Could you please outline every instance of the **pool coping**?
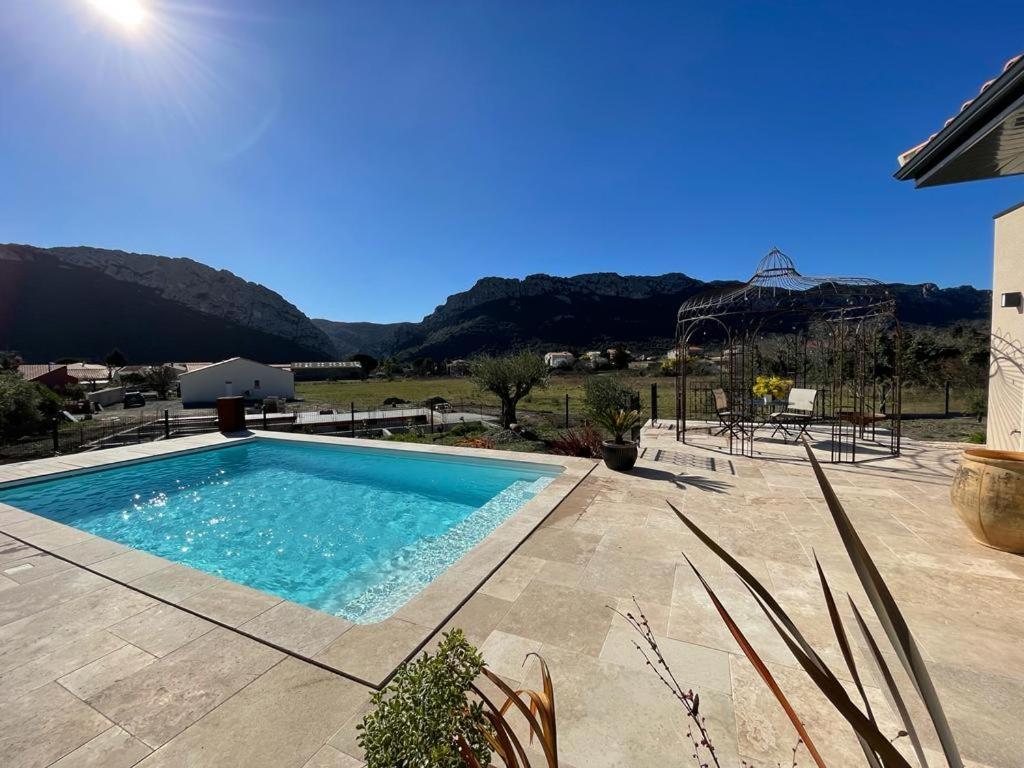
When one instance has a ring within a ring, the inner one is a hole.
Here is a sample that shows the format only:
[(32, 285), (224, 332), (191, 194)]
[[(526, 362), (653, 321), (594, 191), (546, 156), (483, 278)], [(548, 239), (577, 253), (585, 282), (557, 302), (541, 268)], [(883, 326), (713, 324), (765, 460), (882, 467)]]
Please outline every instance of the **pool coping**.
[(533, 469), (559, 470), (548, 485), (388, 618), (372, 624), (358, 624), (77, 529), (0, 502), (0, 533), (122, 585), (373, 688), (384, 687), (401, 664), (416, 654), (453, 616), (597, 465), (593, 460), (540, 454), (406, 443), (381, 445), (380, 441), (252, 430), (233, 434), (210, 433), (0, 466), (0, 489), (258, 440), (277, 440), (400, 453), (409, 453), (477, 462), (529, 465)]

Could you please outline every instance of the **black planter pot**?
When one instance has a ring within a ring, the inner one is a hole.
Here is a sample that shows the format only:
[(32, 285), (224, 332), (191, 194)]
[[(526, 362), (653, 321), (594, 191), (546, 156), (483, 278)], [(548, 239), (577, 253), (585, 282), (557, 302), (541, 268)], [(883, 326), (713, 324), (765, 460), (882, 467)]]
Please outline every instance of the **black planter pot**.
[(633, 468), (637, 460), (638, 452), (636, 443), (627, 441), (619, 445), (613, 441), (602, 441), (602, 454), (604, 462), (609, 469), (616, 471), (627, 471)]

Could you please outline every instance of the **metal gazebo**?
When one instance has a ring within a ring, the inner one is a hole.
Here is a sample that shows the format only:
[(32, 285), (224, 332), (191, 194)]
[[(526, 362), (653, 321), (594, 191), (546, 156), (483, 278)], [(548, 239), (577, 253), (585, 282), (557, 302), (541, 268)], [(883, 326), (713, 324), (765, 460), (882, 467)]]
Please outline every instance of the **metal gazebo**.
[[(807, 435), (816, 448), (829, 450), (831, 462), (857, 461), (858, 444), (872, 443), (893, 456), (900, 453), (901, 384), (900, 357), (901, 334), (893, 298), (882, 283), (870, 278), (802, 275), (789, 257), (776, 248), (762, 258), (750, 280), (696, 295), (679, 307), (677, 319), (676, 437), (690, 443), (696, 435), (722, 435), (728, 453), (753, 456), (758, 432), (772, 424), (767, 402), (751, 396), (758, 376), (777, 375), (793, 381), (793, 389), (814, 390), (812, 426)], [(702, 358), (709, 371), (696, 372), (695, 345), (719, 347), (717, 359)], [(721, 420), (722, 403), (728, 403), (729, 423)]]

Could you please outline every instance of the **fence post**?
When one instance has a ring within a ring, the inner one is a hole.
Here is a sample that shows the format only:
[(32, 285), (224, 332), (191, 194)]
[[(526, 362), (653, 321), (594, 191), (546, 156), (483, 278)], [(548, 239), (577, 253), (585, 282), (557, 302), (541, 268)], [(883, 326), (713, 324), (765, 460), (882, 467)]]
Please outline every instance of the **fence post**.
[(59, 431), (58, 420), (55, 416), (52, 421), (52, 440), (53, 454), (57, 455), (59, 451)]
[(164, 413), (164, 435), (165, 439), (169, 439), (170, 435), (169, 414), (169, 410), (165, 408)]
[(950, 409), (950, 382), (946, 381), (944, 384), (944, 415), (949, 417)]
[(651, 383), (651, 415), (652, 425), (657, 425), (658, 417), (658, 398), (657, 383)]
[(350, 401), (350, 436), (354, 438), (356, 433), (355, 432), (355, 410), (354, 401)]
[(267, 416), (267, 406), (265, 403), (262, 407), (262, 426), (263, 430), (267, 430), (268, 421)]
[(434, 424), (435, 412), (432, 404), (430, 407), (430, 433), (433, 434), (434, 432)]
[(564, 418), (564, 425), (567, 430), (570, 426), (569, 403), (570, 397), (568, 392), (565, 395)]

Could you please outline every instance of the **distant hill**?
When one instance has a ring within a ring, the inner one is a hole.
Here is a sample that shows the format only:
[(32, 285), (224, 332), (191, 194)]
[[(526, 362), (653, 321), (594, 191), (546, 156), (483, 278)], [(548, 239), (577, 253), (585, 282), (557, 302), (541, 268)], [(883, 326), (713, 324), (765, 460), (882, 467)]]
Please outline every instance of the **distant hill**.
[(191, 260), (82, 247), (42, 249), (26, 245), (0, 245), (0, 349), (15, 349), (29, 361), (50, 361), (64, 356), (100, 360), (116, 346), (133, 362), (161, 362), (173, 360), (218, 360), (238, 354), (267, 362), (331, 359), (334, 355), (333, 342), (300, 311), (272, 290)]
[(402, 346), (408, 336), (415, 333), (418, 323), (404, 322), (385, 324), (366, 322), (345, 322), (314, 318), (312, 322), (331, 339), (337, 358), (344, 359), (356, 353), (368, 354), (377, 357), (387, 357)]
[[(673, 344), (675, 317), (680, 304), (701, 291), (738, 283), (701, 281), (679, 273), (650, 276), (623, 276), (613, 273), (597, 273), (566, 277), (534, 275), (521, 279), (489, 277), (479, 280), (470, 290), (452, 295), (419, 323), (382, 324), (315, 321), (348, 354), (357, 349), (372, 355), (394, 355), (406, 358), (428, 356), (437, 359), (465, 357), (482, 352), (499, 352), (520, 346), (550, 349), (562, 347), (601, 348), (621, 341), (638, 353), (662, 352)], [(887, 286), (896, 298), (901, 323), (945, 327), (960, 323), (981, 323), (989, 320), (991, 292), (970, 287), (939, 288), (933, 284), (892, 284)]]
[[(133, 362), (215, 359), (241, 355), (268, 362), (344, 359), (359, 351), (377, 357), (394, 356), (405, 359), (427, 356), (440, 360), (525, 347), (549, 350), (562, 347), (599, 348), (621, 341), (638, 353), (662, 352), (672, 344), (676, 311), (681, 303), (700, 291), (735, 283), (701, 281), (680, 273), (641, 277), (599, 273), (560, 277), (538, 274), (524, 279), (485, 277), (468, 290), (454, 294), (421, 321), (383, 324), (310, 319), (273, 290), (191, 260), (82, 247), (42, 249), (26, 245), (0, 245), (0, 349), (16, 349), (29, 361), (48, 361), (63, 357), (102, 358), (116, 346)], [(961, 323), (983, 323), (989, 320), (991, 292), (970, 287), (940, 288), (932, 284), (892, 284), (900, 318), (904, 323), (943, 327)]]

